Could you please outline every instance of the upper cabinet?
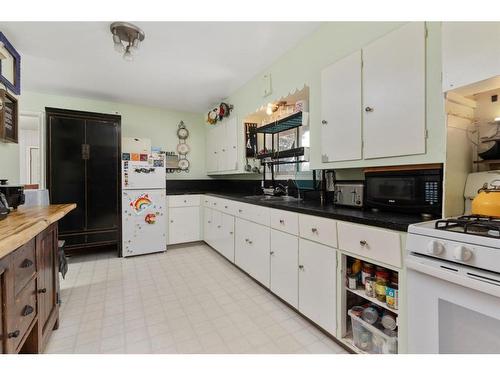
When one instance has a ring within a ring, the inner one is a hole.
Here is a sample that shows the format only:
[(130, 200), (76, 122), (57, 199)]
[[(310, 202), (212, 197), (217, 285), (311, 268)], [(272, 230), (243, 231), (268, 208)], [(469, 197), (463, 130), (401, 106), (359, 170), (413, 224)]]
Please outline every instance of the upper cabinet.
[(207, 174), (215, 174), (221, 172), (227, 172), (236, 171), (238, 168), (238, 154), (237, 150), (238, 136), (238, 123), (235, 115), (219, 122), (215, 125), (210, 125), (207, 133), (206, 158)]
[(398, 29), (375, 41), (363, 49), (363, 123), (364, 159), (421, 154), (425, 153), (425, 24), (420, 22), (416, 23), (412, 22)]
[(362, 67), (361, 50), (352, 54), (331, 65), (322, 71), (321, 77), (322, 133), (322, 161), (327, 162), (353, 160), (358, 160), (362, 158), (362, 147), (361, 143), (362, 135), (362, 117), (361, 113), (362, 101), (361, 91), (362, 87), (361, 77), (362, 73)]
[(321, 126), (322, 162), (336, 162), (424, 154), (426, 150), (426, 134), (425, 113), (426, 96), (425, 92), (426, 82), (425, 55), (426, 35), (425, 22), (411, 22), (376, 40), (362, 49), (336, 62), (323, 70), (321, 79), (322, 101), (322, 122)]
[(443, 92), (475, 83), (496, 76), (500, 75), (500, 22), (444, 22), (442, 26), (442, 50), (443, 72)]

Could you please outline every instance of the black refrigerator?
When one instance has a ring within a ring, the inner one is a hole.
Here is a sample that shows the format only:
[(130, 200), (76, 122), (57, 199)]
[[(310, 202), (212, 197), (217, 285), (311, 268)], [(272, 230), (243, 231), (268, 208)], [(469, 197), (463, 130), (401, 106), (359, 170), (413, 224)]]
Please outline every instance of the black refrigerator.
[(65, 248), (68, 252), (111, 249), (115, 248), (119, 255), (121, 248), (121, 116), (115, 115), (51, 108), (46, 107), (47, 147), (47, 184), (51, 204), (76, 203), (77, 208), (59, 221), (59, 238), (65, 241)]

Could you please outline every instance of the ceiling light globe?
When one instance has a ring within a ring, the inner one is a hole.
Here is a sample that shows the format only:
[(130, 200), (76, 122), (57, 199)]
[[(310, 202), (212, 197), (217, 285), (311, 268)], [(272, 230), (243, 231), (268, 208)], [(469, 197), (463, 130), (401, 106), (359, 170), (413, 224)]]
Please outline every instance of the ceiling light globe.
[(119, 34), (113, 34), (113, 42), (116, 44), (120, 43), (121, 45), (121, 40), (119, 36), (117, 35)]
[(130, 51), (128, 47), (123, 55), (123, 59), (126, 61), (131, 62), (133, 60), (133, 56)]
[(115, 51), (121, 54), (122, 53), (125, 51), (125, 48), (121, 42), (117, 43), (115, 43), (114, 46)]

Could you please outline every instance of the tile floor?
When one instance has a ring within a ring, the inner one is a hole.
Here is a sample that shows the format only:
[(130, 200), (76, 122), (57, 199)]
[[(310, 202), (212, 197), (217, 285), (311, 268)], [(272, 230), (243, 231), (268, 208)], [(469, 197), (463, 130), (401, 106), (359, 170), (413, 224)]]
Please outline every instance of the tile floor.
[(46, 353), (264, 353), (272, 354), (287, 353), (346, 353), (343, 349), (304, 319), (202, 242), (186, 246), (171, 247), (168, 252), (124, 259), (108, 254), (77, 256), (70, 259), (69, 272), (61, 284), (61, 294), (63, 302), (60, 313), (60, 328), (54, 332), (47, 346)]

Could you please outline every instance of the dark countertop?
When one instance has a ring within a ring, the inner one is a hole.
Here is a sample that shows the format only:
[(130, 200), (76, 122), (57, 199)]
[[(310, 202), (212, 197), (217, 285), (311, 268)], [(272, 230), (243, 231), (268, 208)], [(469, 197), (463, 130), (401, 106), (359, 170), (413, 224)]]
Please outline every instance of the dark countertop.
[(301, 201), (274, 201), (272, 202), (255, 198), (249, 197), (247, 193), (225, 193), (205, 191), (191, 191), (177, 192), (171, 193), (167, 192), (168, 195), (191, 194), (205, 194), (213, 196), (261, 206), (290, 211), (306, 214), (373, 226), (399, 231), (406, 232), (409, 225), (424, 221), (420, 215), (416, 214), (409, 214), (381, 211), (362, 210), (354, 208), (334, 206), (330, 204), (326, 206), (321, 206), (320, 202), (311, 200)]

